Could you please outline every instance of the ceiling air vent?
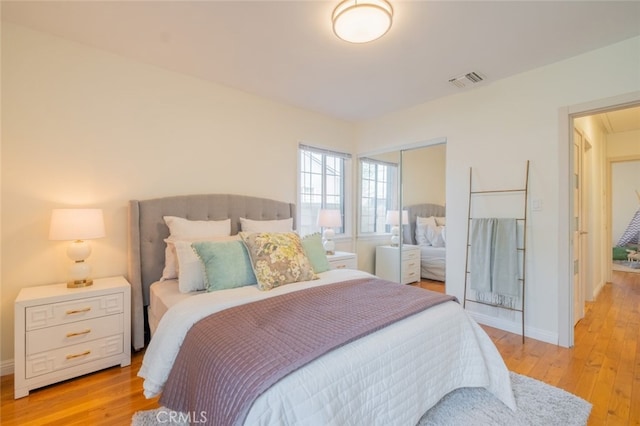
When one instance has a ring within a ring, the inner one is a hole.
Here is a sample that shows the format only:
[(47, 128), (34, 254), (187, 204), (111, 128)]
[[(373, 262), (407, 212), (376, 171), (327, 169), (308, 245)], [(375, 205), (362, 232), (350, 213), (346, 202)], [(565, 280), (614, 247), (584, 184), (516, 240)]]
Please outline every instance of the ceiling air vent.
[(455, 86), (459, 88), (463, 88), (471, 85), (479, 83), (485, 79), (482, 76), (476, 72), (471, 72), (464, 75), (450, 79), (449, 82)]

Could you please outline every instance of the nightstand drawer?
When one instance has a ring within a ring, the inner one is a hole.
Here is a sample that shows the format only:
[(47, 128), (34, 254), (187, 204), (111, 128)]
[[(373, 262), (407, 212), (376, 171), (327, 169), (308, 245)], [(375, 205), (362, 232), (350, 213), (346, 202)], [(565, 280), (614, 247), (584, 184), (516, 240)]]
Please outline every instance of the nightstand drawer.
[(99, 318), (97, 318), (30, 331), (26, 333), (26, 354), (30, 355), (49, 350), (86, 342), (102, 338), (123, 332), (123, 314), (117, 314)]
[(403, 266), (402, 274), (403, 274), (401, 283), (405, 284), (420, 281), (420, 274), (419, 263), (417, 263), (413, 266), (409, 267), (404, 267), (404, 261)]
[(403, 245), (402, 250), (402, 258), (400, 259), (399, 247), (395, 246), (380, 246), (376, 247), (376, 275), (381, 278), (391, 281), (406, 284), (420, 281), (421, 268), (420, 261), (420, 250), (418, 246), (410, 245)]
[(115, 293), (99, 297), (79, 299), (68, 302), (63, 302), (30, 307), (26, 308), (26, 330), (28, 331), (51, 326), (100, 317), (107, 315), (119, 313), (123, 311), (123, 293)]
[(31, 378), (55, 371), (64, 369), (110, 356), (123, 353), (123, 334), (117, 335), (108, 337), (88, 342), (65, 347), (50, 351), (32, 355), (26, 357), (26, 378)]
[(327, 259), (329, 263), (330, 269), (357, 269), (357, 257), (356, 253), (342, 252), (339, 251), (332, 255), (327, 255)]
[(357, 269), (357, 263), (355, 258), (350, 258), (352, 259), (343, 259), (331, 261), (329, 262), (331, 269)]
[(418, 257), (411, 259), (402, 261), (403, 269), (415, 269), (420, 267), (420, 261), (419, 257)]
[(403, 251), (402, 256), (402, 260), (405, 261), (413, 260), (418, 261), (420, 260), (420, 250), (418, 249), (406, 249), (406, 247)]

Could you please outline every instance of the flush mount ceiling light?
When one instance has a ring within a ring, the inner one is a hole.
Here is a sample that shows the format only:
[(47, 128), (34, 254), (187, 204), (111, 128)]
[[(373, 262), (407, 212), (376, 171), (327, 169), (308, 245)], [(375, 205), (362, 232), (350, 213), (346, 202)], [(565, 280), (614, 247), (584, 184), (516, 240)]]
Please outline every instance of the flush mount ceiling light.
[(333, 27), (334, 33), (340, 38), (346, 41), (354, 43), (366, 43), (377, 39), (384, 35), (390, 29), (392, 22), (393, 10), (391, 4), (385, 0), (344, 0), (335, 8), (332, 15)]

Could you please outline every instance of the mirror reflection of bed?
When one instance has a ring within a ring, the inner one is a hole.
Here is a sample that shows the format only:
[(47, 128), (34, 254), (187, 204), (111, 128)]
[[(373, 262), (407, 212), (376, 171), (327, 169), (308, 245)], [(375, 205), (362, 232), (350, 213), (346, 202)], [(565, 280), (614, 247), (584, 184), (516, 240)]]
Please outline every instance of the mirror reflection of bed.
[(446, 277), (446, 230), (445, 207), (437, 204), (426, 203), (407, 206), (403, 209), (408, 211), (409, 225), (404, 227), (403, 242), (407, 244), (417, 245), (420, 249), (420, 270), (421, 280), (417, 285), (421, 287), (440, 292), (445, 292), (444, 284)]
[(446, 216), (445, 212), (446, 186), (446, 143), (434, 140), (434, 144), (401, 150), (402, 210), (408, 211), (409, 225), (403, 227), (403, 244), (417, 245), (420, 249), (420, 271), (421, 281), (415, 285), (439, 292), (445, 292), (446, 248)]

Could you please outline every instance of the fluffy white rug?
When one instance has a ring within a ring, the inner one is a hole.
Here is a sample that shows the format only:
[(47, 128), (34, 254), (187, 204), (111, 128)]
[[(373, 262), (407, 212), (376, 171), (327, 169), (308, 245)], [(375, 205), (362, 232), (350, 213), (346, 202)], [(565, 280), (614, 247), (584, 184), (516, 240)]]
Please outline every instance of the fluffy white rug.
[[(572, 394), (534, 379), (511, 373), (512, 386), (518, 409), (514, 413), (483, 388), (465, 388), (454, 391), (446, 396), (420, 419), (418, 426), (448, 425), (455, 426), (461, 425), (470, 426), (535, 426), (556, 425), (571, 426), (586, 425), (591, 409), (591, 404)], [(186, 426), (190, 423), (183, 421), (186, 417), (165, 408), (136, 412), (132, 419), (132, 426), (152, 426), (161, 425)], [(196, 425), (199, 419), (193, 419)]]
[(555, 425), (571, 426), (586, 425), (592, 407), (590, 403), (568, 392), (528, 377), (511, 372), (512, 387), (517, 405), (517, 411), (513, 412), (483, 388), (467, 388), (459, 389), (447, 395), (435, 406), (425, 414), (419, 422), (419, 426), (446, 425), (490, 425), (494, 426)]

